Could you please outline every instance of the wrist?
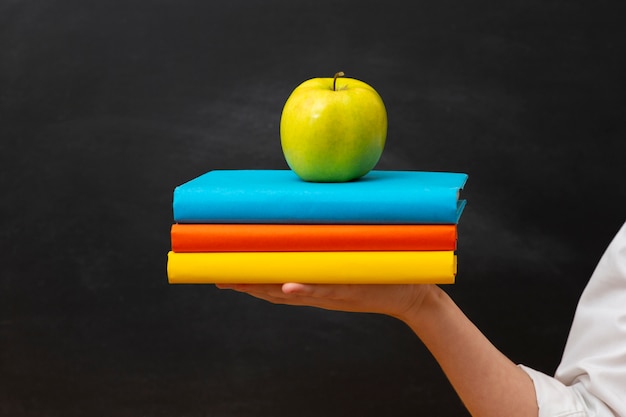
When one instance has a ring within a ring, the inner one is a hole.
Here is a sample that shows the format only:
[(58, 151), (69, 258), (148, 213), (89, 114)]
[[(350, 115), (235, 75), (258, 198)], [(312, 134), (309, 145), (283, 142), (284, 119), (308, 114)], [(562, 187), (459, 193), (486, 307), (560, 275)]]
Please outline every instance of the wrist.
[(408, 301), (404, 306), (399, 303), (397, 312), (391, 315), (413, 327), (412, 323), (414, 323), (421, 320), (425, 314), (427, 310), (432, 310), (440, 300), (443, 292), (437, 285), (429, 284), (417, 284), (409, 287), (409, 294), (406, 294)]

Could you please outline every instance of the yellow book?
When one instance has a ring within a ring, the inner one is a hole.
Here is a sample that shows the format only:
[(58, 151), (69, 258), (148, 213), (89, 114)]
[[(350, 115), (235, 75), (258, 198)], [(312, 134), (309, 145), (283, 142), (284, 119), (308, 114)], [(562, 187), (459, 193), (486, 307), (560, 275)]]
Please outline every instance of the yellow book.
[(169, 252), (167, 267), (169, 284), (246, 283), (282, 283), (286, 282), (348, 284), (380, 284), (421, 283), (454, 284), (457, 268), (455, 251), (359, 251), (349, 252), (219, 252), (185, 253)]

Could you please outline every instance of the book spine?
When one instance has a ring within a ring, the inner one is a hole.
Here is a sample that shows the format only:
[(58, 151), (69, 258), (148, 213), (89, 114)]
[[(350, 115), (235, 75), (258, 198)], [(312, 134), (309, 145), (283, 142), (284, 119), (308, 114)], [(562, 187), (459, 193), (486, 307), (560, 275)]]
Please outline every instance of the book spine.
[(274, 283), (295, 282), (306, 283), (361, 284), (386, 283), (390, 284), (417, 283), (451, 284), (455, 281), (457, 262), (455, 253), (451, 251), (364, 251), (360, 252), (222, 252), (210, 253), (183, 253), (169, 252), (167, 268), (169, 284), (245, 283)]
[(173, 252), (253, 252), (328, 251), (381, 251), (452, 250), (456, 249), (457, 235), (457, 225), (339, 225), (321, 224), (317, 225), (303, 224), (173, 224), (171, 230), (171, 243)]

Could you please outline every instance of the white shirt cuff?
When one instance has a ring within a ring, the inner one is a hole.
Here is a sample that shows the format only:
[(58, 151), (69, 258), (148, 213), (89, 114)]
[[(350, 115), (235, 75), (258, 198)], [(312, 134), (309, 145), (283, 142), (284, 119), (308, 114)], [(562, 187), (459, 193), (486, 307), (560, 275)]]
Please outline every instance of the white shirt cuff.
[(528, 374), (534, 383), (539, 411), (538, 417), (588, 417), (589, 415), (579, 392), (571, 387), (566, 386), (554, 378), (542, 373), (522, 365), (517, 365)]

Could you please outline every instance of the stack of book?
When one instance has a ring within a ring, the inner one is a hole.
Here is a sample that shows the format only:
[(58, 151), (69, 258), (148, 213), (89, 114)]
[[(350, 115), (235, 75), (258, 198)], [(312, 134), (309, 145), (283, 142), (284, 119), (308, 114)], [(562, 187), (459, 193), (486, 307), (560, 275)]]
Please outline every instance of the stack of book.
[(291, 170), (215, 170), (206, 173), (175, 188), (173, 199), (174, 224), (171, 229), (171, 250), (168, 255), (167, 271), (169, 283), (282, 283), (286, 282), (375, 284), (390, 283), (454, 283), (457, 270), (457, 225), (466, 202), (458, 197), (468, 177), (462, 173), (409, 171), (372, 171), (358, 180), (342, 183), (315, 183), (302, 181)]

